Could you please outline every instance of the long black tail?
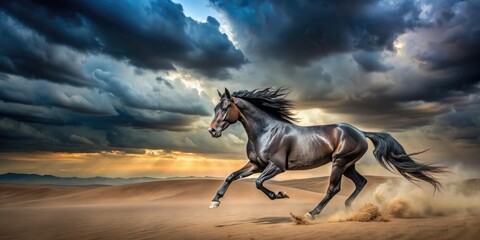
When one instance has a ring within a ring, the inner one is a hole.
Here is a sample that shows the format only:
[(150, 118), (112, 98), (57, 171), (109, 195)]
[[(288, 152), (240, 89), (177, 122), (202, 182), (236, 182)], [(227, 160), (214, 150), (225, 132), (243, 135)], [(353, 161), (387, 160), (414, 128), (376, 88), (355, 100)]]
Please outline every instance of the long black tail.
[(392, 172), (396, 171), (411, 182), (419, 180), (425, 181), (433, 186), (435, 191), (440, 190), (442, 187), (441, 183), (430, 174), (444, 173), (448, 172), (445, 167), (432, 165), (433, 164), (424, 164), (415, 162), (410, 156), (419, 154), (425, 152), (425, 151), (409, 154), (407, 154), (401, 144), (396, 141), (389, 133), (380, 133), (364, 132), (365, 136), (372, 141), (375, 147), (373, 154), (381, 165), (388, 170)]

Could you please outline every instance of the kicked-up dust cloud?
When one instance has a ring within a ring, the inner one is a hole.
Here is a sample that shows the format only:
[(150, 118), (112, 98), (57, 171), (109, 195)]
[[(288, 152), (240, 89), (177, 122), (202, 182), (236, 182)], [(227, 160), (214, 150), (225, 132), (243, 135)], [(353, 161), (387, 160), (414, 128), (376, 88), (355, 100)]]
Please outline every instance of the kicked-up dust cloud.
[(443, 216), (459, 214), (480, 214), (480, 191), (475, 191), (473, 184), (469, 184), (469, 181), (462, 181), (448, 182), (444, 183), (444, 191), (434, 194), (427, 188), (422, 185), (418, 187), (406, 181), (402, 181), (397, 183), (390, 181), (380, 185), (376, 188), (373, 194), (373, 198), (383, 211), (394, 217), (409, 218), (414, 218), (436, 216)]
[(417, 186), (408, 181), (407, 180), (390, 180), (379, 185), (375, 188), (362, 194), (357, 200), (352, 211), (340, 211), (335, 213), (328, 217), (328, 221), (387, 221), (389, 217), (398, 218), (422, 218), (440, 216), (465, 215), (476, 215), (480, 214), (480, 180), (476, 179), (466, 180), (460, 180), (442, 183), (444, 186), (443, 191), (435, 193), (426, 185), (420, 184)]
[(369, 222), (386, 222), (390, 220), (382, 214), (382, 213), (379, 208), (379, 207), (371, 203), (368, 203), (364, 205), (364, 206), (350, 214), (346, 219), (346, 221), (350, 221)]

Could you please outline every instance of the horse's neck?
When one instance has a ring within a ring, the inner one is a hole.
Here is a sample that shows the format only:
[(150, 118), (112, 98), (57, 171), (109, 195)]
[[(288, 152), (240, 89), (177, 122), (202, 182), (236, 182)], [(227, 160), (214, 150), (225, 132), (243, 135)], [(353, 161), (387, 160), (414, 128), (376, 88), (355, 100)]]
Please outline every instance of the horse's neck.
[(241, 103), (239, 107), (241, 112), (241, 116), (240, 120), (250, 140), (254, 140), (258, 138), (260, 134), (265, 133), (270, 126), (267, 122), (277, 121), (268, 114), (247, 101), (241, 99)]

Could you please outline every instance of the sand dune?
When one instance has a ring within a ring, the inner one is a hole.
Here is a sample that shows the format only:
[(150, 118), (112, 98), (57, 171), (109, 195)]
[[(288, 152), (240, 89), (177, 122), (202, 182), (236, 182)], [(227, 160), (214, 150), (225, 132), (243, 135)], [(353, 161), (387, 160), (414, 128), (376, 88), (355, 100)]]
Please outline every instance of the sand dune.
[[(62, 187), (4, 184), (0, 186), (1, 195), (0, 202), (3, 206), (27, 206), (68, 205), (108, 203), (160, 201), (169, 202), (196, 201), (208, 204), (209, 202), (223, 182), (223, 180), (217, 179), (192, 179), (185, 178), (179, 179), (142, 183), (113, 186), (89, 187)], [(255, 200), (261, 202), (271, 202), (264, 194), (257, 190), (254, 184), (250, 181), (245, 181), (241, 180), (236, 182), (230, 186), (227, 195), (223, 198), (226, 202), (230, 200), (238, 202)], [(285, 186), (278, 186), (275, 184), (266, 184), (267, 187), (277, 191), (285, 191), (291, 196), (299, 199), (316, 201), (324, 195), (309, 191)]]
[[(0, 186), (0, 236), (4, 239), (227, 239), (314, 239), (323, 238), (346, 239), (476, 239), (480, 234), (480, 213), (478, 203), (480, 192), (475, 188), (477, 180), (464, 181), (449, 183), (443, 197), (439, 196), (432, 197), (428, 191), (422, 195), (422, 191), (408, 183), (398, 183), (402, 179), (368, 176), (369, 183), (353, 207), (357, 209), (370, 202), (377, 205), (390, 220), (386, 222), (355, 222), (345, 221), (351, 214), (344, 211), (343, 202), (353, 189), (353, 185), (347, 180), (343, 182), (341, 193), (333, 199), (321, 215), (309, 225), (296, 225), (291, 221), (290, 212), (301, 215), (313, 208), (323, 198), (328, 178), (322, 178), (282, 181), (272, 181), (266, 186), (276, 191), (285, 190), (292, 198), (272, 201), (255, 188), (254, 183), (250, 178), (233, 183), (218, 209), (208, 209), (209, 202), (223, 181), (218, 179), (198, 178), (184, 178), (145, 183), (99, 187), (59, 187), (4, 184)], [(407, 199), (404, 205), (397, 206), (396, 210), (408, 215), (389, 215), (388, 208), (402, 197)], [(464, 207), (454, 205), (459, 201)]]
[(0, 203), (2, 206), (13, 205), (20, 203), (49, 199), (66, 196), (72, 194), (77, 194), (89, 190), (88, 188), (64, 187), (39, 186), (33, 185), (7, 184), (0, 184)]
[[(15, 184), (0, 184), (0, 190), (3, 194), (0, 198), (0, 203), (5, 206), (64, 205), (88, 204), (136, 201), (190, 201), (209, 202), (223, 182), (223, 179), (207, 178), (174, 178), (160, 181), (130, 184), (111, 186), (69, 187), (42, 186)], [(328, 185), (328, 177), (280, 181), (271, 181), (264, 185), (275, 191), (286, 191), (293, 199), (316, 202), (323, 197)], [(254, 179), (243, 179), (236, 182), (230, 186), (228, 193), (224, 198), (225, 202), (231, 199), (235, 201), (253, 201), (268, 202), (270, 201), (264, 194), (257, 190), (254, 184)], [(354, 188), (353, 183), (347, 179), (342, 179), (342, 190), (335, 198), (344, 200), (351, 194)], [(369, 181), (367, 187), (371, 189), (389, 180), (396, 180), (396, 178), (368, 176)]]

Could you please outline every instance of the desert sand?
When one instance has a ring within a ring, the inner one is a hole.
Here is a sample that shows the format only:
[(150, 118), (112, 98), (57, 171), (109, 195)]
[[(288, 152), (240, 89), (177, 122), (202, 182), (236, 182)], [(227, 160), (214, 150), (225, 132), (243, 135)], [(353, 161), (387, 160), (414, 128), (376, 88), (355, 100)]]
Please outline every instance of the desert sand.
[[(447, 182), (444, 193), (433, 196), (427, 185), (419, 187), (398, 178), (368, 176), (369, 183), (355, 203), (352, 212), (345, 212), (343, 203), (353, 189), (353, 184), (347, 180), (343, 181), (341, 191), (330, 203), (321, 215), (307, 225), (298, 225), (293, 222), (290, 213), (300, 216), (315, 207), (324, 195), (328, 178), (320, 178), (269, 182), (266, 186), (275, 191), (285, 190), (291, 198), (272, 201), (256, 189), (252, 179), (245, 179), (232, 183), (219, 208), (213, 209), (208, 208), (211, 199), (224, 180), (212, 178), (194, 178), (174, 179), (154, 182), (102, 187), (60, 187), (4, 184), (0, 185), (0, 239), (480, 239), (480, 193), (478, 180)], [(363, 222), (349, 221), (367, 202), (378, 208), (384, 221)]]

